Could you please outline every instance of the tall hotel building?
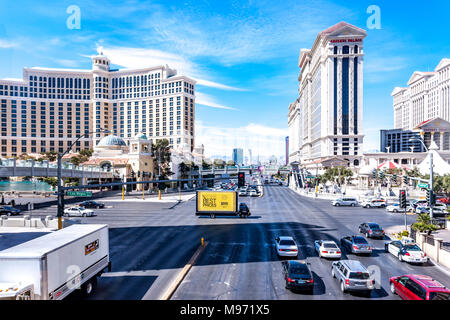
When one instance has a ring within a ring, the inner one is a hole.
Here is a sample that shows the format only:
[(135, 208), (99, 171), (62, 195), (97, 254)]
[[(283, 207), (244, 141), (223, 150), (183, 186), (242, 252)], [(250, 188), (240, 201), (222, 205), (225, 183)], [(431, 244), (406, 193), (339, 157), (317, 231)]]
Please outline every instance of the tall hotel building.
[[(158, 139), (167, 138), (170, 142), (171, 147), (186, 146), (192, 151), (194, 146), (195, 81), (185, 76), (177, 76), (176, 70), (171, 69), (167, 66), (161, 66), (131, 70), (110, 70), (110, 61), (103, 53), (92, 58), (92, 70), (55, 69), (43, 68), (23, 68), (23, 80), (0, 80), (1, 128), (1, 157), (18, 156), (23, 153), (38, 153), (50, 151), (64, 152), (80, 135), (102, 129), (108, 130), (126, 141), (133, 138), (137, 133), (143, 133), (154, 142)], [(100, 138), (99, 133), (80, 140), (74, 147), (74, 151), (93, 147)]]
[(363, 136), (362, 131), (363, 96), (363, 40), (367, 34), (364, 30), (344, 22), (341, 22), (321, 32), (317, 37), (311, 49), (304, 49), (300, 50), (299, 65), (301, 70), (298, 78), (299, 84), (299, 97), (289, 107), (288, 119), (289, 135), (289, 162), (307, 163), (318, 162), (335, 157), (341, 158), (349, 161), (350, 165), (358, 166), (362, 151)]
[(425, 72), (415, 71), (407, 83), (409, 87), (397, 87), (393, 90), (394, 128), (396, 129), (411, 130), (424, 121), (438, 117), (450, 122), (450, 59), (443, 58), (433, 72)]

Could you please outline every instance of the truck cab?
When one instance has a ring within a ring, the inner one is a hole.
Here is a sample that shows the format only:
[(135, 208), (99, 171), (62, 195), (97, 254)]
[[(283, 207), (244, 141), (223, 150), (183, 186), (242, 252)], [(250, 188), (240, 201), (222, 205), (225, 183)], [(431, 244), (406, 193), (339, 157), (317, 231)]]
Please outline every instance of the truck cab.
[(33, 284), (11, 283), (0, 283), (0, 300), (34, 300), (34, 288)]

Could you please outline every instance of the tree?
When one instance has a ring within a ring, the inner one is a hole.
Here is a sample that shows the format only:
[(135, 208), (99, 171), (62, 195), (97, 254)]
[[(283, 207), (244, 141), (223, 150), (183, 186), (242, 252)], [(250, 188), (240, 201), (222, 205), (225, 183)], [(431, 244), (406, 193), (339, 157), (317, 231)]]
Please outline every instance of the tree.
[(92, 156), (93, 150), (91, 149), (84, 149), (79, 151), (78, 155), (71, 157), (70, 162), (77, 166), (82, 163), (88, 161), (91, 156)]
[(174, 173), (170, 169), (171, 156), (170, 149), (170, 144), (168, 139), (159, 139), (151, 146), (153, 156), (154, 172), (159, 175), (159, 172), (163, 178), (166, 179)]
[(211, 164), (208, 163), (204, 160), (202, 160), (202, 169), (206, 170), (211, 169)]
[(230, 160), (229, 161), (228, 160), (226, 164), (228, 165), (226, 166), (235, 166), (236, 164), (234, 160)]
[(53, 151), (47, 151), (49, 152), (45, 152), (41, 153), (41, 157), (38, 158), (38, 161), (47, 160), (51, 162), (52, 162), (56, 161), (57, 157), (57, 152)]
[(353, 175), (353, 171), (349, 169), (346, 167), (340, 166), (336, 166), (338, 167), (333, 167), (327, 168), (327, 169), (323, 175), (319, 176), (319, 182), (321, 183), (325, 183), (328, 181), (337, 182), (338, 184), (342, 184), (346, 181), (348, 182)]
[(437, 230), (437, 226), (436, 225), (432, 224), (430, 216), (426, 213), (421, 213), (423, 214), (419, 214), (417, 219), (416, 222), (412, 225), (412, 229), (413, 229), (420, 232), (426, 232), (430, 234), (433, 231)]
[(17, 158), (17, 159), (22, 160), (28, 160), (33, 159), (35, 158), (25, 153), (20, 154)]
[(47, 183), (48, 184), (53, 188), (56, 188), (58, 183), (56, 177), (44, 177), (40, 179), (42, 180), (42, 181)]
[(179, 177), (182, 179), (186, 179), (188, 176), (189, 171), (190, 173), (191, 167), (190, 165), (185, 163), (186, 162), (181, 162), (178, 166), (179, 173)]
[(223, 169), (225, 165), (225, 162), (221, 159), (214, 159), (213, 162), (213, 164), (216, 168)]

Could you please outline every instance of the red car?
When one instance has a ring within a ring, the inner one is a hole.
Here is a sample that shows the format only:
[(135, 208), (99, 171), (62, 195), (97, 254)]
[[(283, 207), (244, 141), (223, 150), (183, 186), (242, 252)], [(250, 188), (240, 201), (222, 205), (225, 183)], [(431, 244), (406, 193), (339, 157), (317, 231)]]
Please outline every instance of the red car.
[(444, 198), (440, 198), (436, 199), (436, 201), (442, 203), (446, 204), (450, 204), (450, 198), (448, 198), (442, 197)]
[(405, 276), (391, 277), (390, 280), (390, 288), (392, 293), (397, 294), (404, 300), (450, 300), (450, 290), (437, 281), (428, 276), (422, 275), (403, 275)]

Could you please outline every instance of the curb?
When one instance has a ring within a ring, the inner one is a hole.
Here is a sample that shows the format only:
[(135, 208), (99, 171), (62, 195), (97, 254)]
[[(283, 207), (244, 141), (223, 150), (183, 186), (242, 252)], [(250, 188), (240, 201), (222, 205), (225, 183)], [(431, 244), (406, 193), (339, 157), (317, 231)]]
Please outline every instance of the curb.
[(162, 294), (158, 300), (170, 300), (172, 296), (175, 292), (190, 270), (192, 266), (196, 261), (208, 244), (207, 240), (206, 242), (205, 240), (203, 247), (201, 244), (200, 246), (189, 261), (174, 280), (167, 290)]

